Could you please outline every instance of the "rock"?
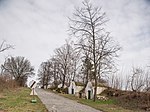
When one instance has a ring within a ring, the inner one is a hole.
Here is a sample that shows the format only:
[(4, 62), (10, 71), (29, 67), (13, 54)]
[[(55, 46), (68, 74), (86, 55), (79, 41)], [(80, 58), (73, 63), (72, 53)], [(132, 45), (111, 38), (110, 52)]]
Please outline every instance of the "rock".
[(97, 96), (98, 99), (104, 101), (108, 100), (109, 99), (105, 96), (99, 96), (101, 95)]

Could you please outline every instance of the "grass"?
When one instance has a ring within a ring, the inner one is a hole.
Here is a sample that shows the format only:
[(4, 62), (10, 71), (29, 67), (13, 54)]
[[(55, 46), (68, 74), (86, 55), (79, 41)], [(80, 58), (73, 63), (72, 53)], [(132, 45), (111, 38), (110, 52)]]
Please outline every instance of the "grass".
[(116, 101), (114, 99), (110, 99), (106, 101), (102, 101), (98, 100), (95, 102), (92, 101), (94, 100), (90, 100), (78, 98), (73, 95), (65, 94), (61, 94), (61, 96), (63, 96), (72, 100), (74, 100), (78, 102), (79, 103), (87, 105), (94, 108), (98, 110), (102, 110), (104, 112), (135, 112), (135, 111), (127, 109), (124, 109), (124, 108), (117, 105), (116, 106)]
[(28, 88), (18, 88), (14, 90), (5, 90), (4, 92), (0, 93), (0, 112), (48, 112), (44, 105), (42, 103), (36, 95), (35, 98), (37, 101), (37, 103), (31, 103), (31, 100), (34, 98), (31, 96), (30, 95), (31, 90)]

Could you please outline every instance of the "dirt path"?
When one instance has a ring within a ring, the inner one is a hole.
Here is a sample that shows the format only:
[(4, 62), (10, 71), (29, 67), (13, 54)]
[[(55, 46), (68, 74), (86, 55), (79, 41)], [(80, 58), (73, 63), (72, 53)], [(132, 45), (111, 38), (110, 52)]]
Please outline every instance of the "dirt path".
[(49, 111), (50, 112), (102, 112), (98, 110), (97, 110), (85, 105), (80, 104), (75, 101), (73, 101), (58, 95), (50, 92), (48, 92), (44, 90), (40, 89), (36, 89), (36, 91), (38, 95), (38, 96), (41, 100), (43, 103), (44, 105), (45, 103), (46, 107)]

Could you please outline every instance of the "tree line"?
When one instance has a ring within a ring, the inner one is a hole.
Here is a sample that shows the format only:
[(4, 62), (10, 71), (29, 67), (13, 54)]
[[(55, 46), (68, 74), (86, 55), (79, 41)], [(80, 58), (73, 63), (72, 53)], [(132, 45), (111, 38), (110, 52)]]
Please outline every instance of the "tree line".
[(93, 4), (86, 0), (82, 2), (82, 7), (75, 8), (75, 12), (73, 13), (72, 17), (69, 18), (69, 29), (70, 35), (74, 38), (76, 38), (77, 42), (70, 41), (66, 41), (66, 43), (59, 48), (55, 49), (54, 54), (48, 61), (42, 63), (39, 70), (38, 74), (40, 81), (42, 85), (47, 87), (49, 83), (51, 83), (52, 80), (55, 87), (56, 86), (60, 83), (62, 83), (62, 88), (64, 88), (65, 83), (69, 83), (71, 80), (80, 81), (86, 83), (90, 80), (94, 82), (94, 102), (96, 98), (96, 96), (97, 86), (99, 82), (100, 81), (101, 81), (103, 76), (110, 73), (114, 71), (115, 65), (115, 60), (118, 56), (118, 52), (121, 48), (118, 43), (114, 41), (114, 39), (110, 36), (110, 32), (107, 32), (105, 26), (106, 22), (108, 21), (106, 17), (106, 13), (102, 11), (101, 7), (97, 7), (93, 6)]
[(115, 74), (111, 75), (109, 82), (109, 86), (116, 89), (121, 90), (129, 91), (138, 92), (149, 92), (150, 90), (150, 72), (148, 66), (147, 68), (137, 67), (132, 67), (132, 68), (129, 74), (125, 75), (127, 76), (123, 75), (119, 74), (120, 75)]

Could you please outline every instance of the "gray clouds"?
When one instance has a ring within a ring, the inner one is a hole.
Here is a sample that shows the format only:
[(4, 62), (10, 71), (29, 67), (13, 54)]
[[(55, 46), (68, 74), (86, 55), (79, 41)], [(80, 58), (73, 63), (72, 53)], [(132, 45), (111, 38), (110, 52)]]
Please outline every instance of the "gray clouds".
[[(14, 56), (24, 56), (28, 58), (33, 64), (37, 68), (40, 63), (50, 57), (50, 55), (53, 55), (53, 50), (58, 47), (62, 45), (65, 41), (64, 40), (68, 37), (67, 33), (68, 25), (68, 21), (67, 17), (71, 16), (72, 12), (74, 11), (74, 7), (80, 6), (81, 0), (54, 0), (56, 1), (50, 0), (0, 0), (0, 40), (6, 39), (10, 43), (15, 45), (15, 49), (7, 52), (3, 53), (3, 56), (7, 56), (8, 53)], [(150, 17), (150, 0), (108, 0), (110, 1), (102, 0), (91, 0), (94, 4), (98, 6), (102, 6), (103, 10), (106, 12), (107, 16), (110, 20), (106, 25), (107, 30), (111, 32), (111, 34), (120, 44), (124, 48), (120, 54), (119, 62), (118, 63), (120, 67), (128, 68), (133, 65), (139, 65), (143, 66), (149, 63), (150, 55), (150, 21), (149, 23)]]
[(113, 0), (109, 2), (102, 2), (103, 0), (99, 1), (104, 4), (102, 4), (102, 5), (107, 14), (110, 19), (110, 20), (108, 23), (108, 28), (114, 38), (116, 38), (123, 47), (123, 52), (122, 50), (121, 56), (119, 60), (119, 64), (121, 67), (124, 66), (127, 68), (134, 66), (132, 65), (139, 66), (144, 66), (150, 62), (150, 21), (149, 23), (150, 17), (150, 4), (145, 0), (124, 0), (126, 1), (120, 0)]

